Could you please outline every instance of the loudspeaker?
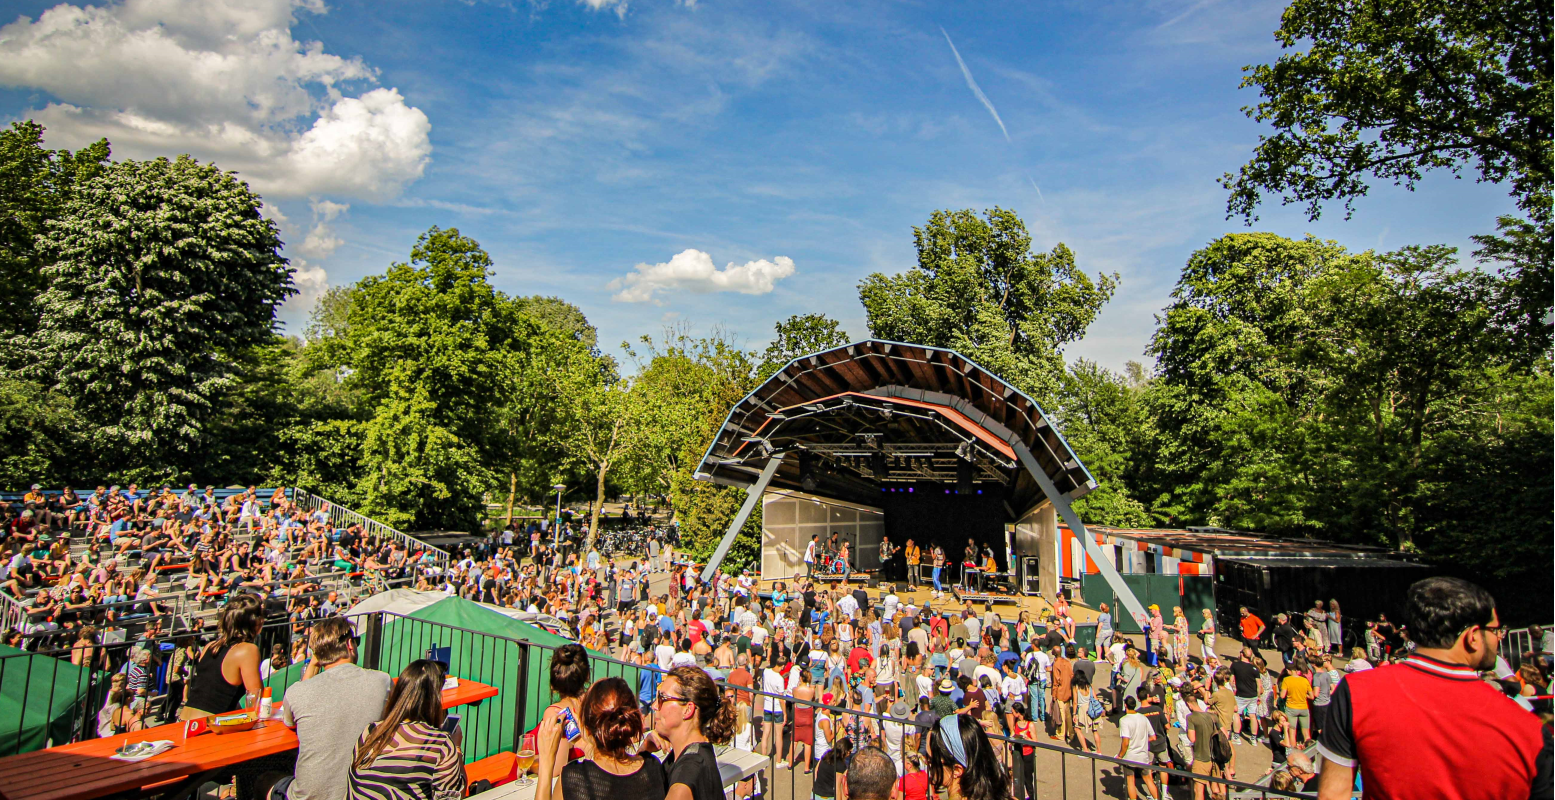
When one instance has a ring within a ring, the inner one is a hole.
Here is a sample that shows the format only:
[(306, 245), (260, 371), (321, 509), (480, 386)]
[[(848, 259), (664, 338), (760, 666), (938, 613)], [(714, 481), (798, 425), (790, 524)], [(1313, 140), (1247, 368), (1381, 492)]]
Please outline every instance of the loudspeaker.
[(815, 473), (814, 466), (814, 457), (809, 451), (801, 450), (799, 454), (799, 480), (801, 488), (807, 492), (814, 492), (818, 485), (818, 477)]
[(970, 495), (974, 493), (974, 463), (963, 459), (956, 459), (956, 493), (962, 495)]

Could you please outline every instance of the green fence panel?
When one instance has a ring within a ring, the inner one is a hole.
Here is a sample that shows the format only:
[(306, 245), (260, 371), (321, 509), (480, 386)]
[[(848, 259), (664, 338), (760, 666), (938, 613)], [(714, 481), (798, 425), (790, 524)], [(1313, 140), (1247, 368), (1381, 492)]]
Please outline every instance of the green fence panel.
[(0, 645), (0, 757), (28, 752), (70, 742), (73, 730), (83, 721), (90, 731), (89, 738), (96, 736), (96, 713), (103, 700), (110, 678), (107, 673), (98, 672), (94, 677), (89, 670), (51, 656), (27, 653), (14, 647)]
[[(1201, 624), (1201, 609), (1215, 610), (1212, 577), (1206, 576), (1144, 574), (1127, 574), (1120, 576), (1143, 606), (1159, 605), (1168, 624), (1172, 619), (1171, 607), (1178, 606), (1183, 608), (1192, 630), (1196, 631)], [(1084, 577), (1082, 591), (1086, 605), (1093, 608), (1106, 601), (1112, 610), (1115, 629), (1125, 634), (1140, 634), (1143, 630), (1125, 613), (1120, 613), (1115, 594), (1103, 575), (1093, 574)]]

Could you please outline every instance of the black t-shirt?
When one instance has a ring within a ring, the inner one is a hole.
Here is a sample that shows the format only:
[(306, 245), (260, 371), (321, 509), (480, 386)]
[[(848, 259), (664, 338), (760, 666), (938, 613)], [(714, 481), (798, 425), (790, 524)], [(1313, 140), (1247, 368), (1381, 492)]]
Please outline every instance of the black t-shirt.
[(1257, 669), (1253, 664), (1239, 660), (1231, 663), (1231, 669), (1235, 682), (1235, 695), (1244, 698), (1250, 698), (1257, 697), (1259, 692), (1259, 674)]
[(1294, 628), (1288, 624), (1280, 624), (1274, 628), (1272, 635), (1277, 648), (1282, 650), (1290, 648), (1296, 636), (1296, 632)]
[(1150, 704), (1139, 709), (1139, 713), (1150, 722), (1156, 738), (1151, 741), (1149, 748), (1151, 752), (1159, 753), (1165, 750), (1167, 746), (1167, 727), (1163, 706), (1155, 704)]
[(1056, 627), (1048, 630), (1042, 640), (1042, 646), (1045, 651), (1055, 646), (1060, 646), (1066, 644), (1066, 636)]
[(578, 800), (620, 800), (624, 798), (655, 798), (664, 796), (668, 788), (664, 765), (655, 757), (645, 756), (640, 769), (628, 775), (619, 775), (606, 771), (590, 760), (582, 759), (570, 762), (562, 769), (561, 780), (564, 796)]
[[(836, 777), (839, 772), (832, 758), (823, 758), (815, 770), (815, 777), (812, 787), (812, 795), (816, 797), (836, 797)], [(846, 765), (840, 770), (840, 774), (846, 774)]]
[(667, 773), (666, 790), (676, 784), (684, 784), (690, 789), (693, 800), (722, 800), (724, 796), (721, 778), (713, 747), (710, 743), (698, 742), (687, 746), (678, 757), (671, 757), (664, 765)]
[(1088, 659), (1078, 659), (1073, 662), (1073, 670), (1075, 674), (1085, 674), (1087, 682), (1094, 685), (1095, 679), (1096, 666), (1095, 662)]
[(804, 609), (808, 610), (812, 610), (816, 608), (816, 593), (812, 590), (811, 590), (802, 593)]
[(860, 589), (856, 589), (852, 591), (852, 595), (858, 605), (861, 612), (870, 607), (868, 596), (864, 590)]

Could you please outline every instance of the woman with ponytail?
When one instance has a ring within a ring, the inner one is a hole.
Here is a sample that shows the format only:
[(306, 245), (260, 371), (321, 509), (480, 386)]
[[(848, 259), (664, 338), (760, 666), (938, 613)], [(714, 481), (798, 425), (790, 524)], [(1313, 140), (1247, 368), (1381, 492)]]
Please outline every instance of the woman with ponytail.
[(608, 677), (596, 681), (580, 701), (582, 729), (592, 744), (592, 758), (566, 762), (561, 771), (560, 782), (553, 792), (552, 785), (559, 750), (567, 746), (563, 721), (553, 717), (543, 720), (538, 733), (539, 774), (536, 800), (621, 800), (627, 798), (655, 798), (664, 796), (667, 789), (665, 771), (658, 759), (630, 753), (643, 734), (643, 719), (638, 709), (636, 695), (621, 677)]
[(949, 787), (948, 800), (1004, 800), (1010, 796), (1011, 786), (1005, 770), (981, 725), (965, 713), (944, 716), (930, 733), (930, 781), (936, 787)]
[(668, 787), (666, 800), (722, 800), (724, 793), (713, 745), (727, 743), (733, 734), (737, 712), (735, 704), (725, 701), (718, 687), (704, 671), (687, 665), (670, 670), (659, 685), (654, 701), (655, 715), (654, 739), (659, 746), (671, 750), (672, 754), (664, 763)]

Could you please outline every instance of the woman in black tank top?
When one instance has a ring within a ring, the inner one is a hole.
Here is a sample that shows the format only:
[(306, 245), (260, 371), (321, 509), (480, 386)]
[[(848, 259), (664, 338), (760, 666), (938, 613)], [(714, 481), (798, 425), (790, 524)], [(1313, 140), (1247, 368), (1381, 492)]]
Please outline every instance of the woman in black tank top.
[[(259, 663), (260, 655), (255, 643), (263, 623), (263, 604), (255, 595), (243, 594), (235, 597), (223, 608), (218, 625), (218, 638), (200, 650), (195, 657), (191, 675), (186, 684), (186, 701), (179, 718), (187, 720), (226, 713), (237, 709), (244, 693), (260, 693)], [(232, 683), (227, 676), (229, 663), (238, 682)]]

